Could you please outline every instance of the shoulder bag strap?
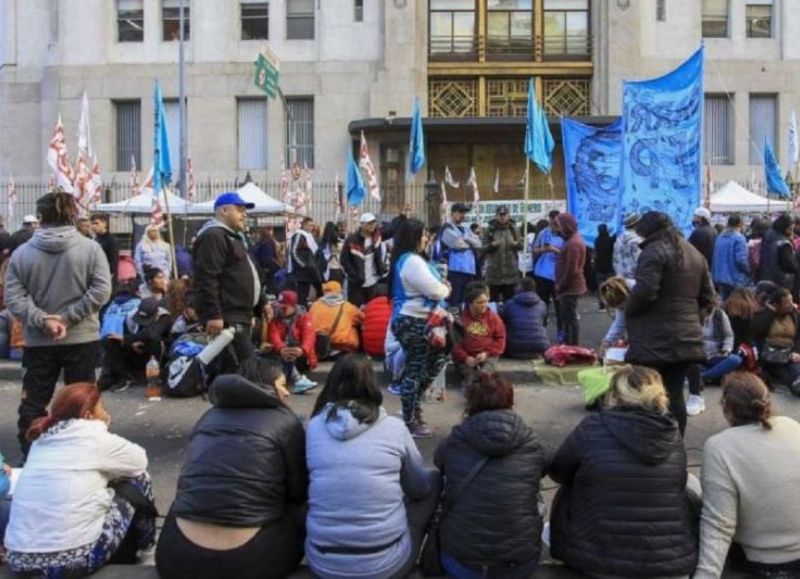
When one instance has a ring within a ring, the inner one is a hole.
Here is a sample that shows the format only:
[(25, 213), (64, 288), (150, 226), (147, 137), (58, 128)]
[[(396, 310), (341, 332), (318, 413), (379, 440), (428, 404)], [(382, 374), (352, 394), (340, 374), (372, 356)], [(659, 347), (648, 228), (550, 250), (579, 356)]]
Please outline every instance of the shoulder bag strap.
[(445, 496), (444, 505), (448, 509), (452, 507), (455, 502), (484, 467), (488, 461), (488, 457), (484, 457), (477, 462), (454, 490), (450, 496)]
[(337, 328), (343, 313), (343, 311), (345, 304), (342, 304), (340, 307), (329, 334), (331, 336), (333, 336)]

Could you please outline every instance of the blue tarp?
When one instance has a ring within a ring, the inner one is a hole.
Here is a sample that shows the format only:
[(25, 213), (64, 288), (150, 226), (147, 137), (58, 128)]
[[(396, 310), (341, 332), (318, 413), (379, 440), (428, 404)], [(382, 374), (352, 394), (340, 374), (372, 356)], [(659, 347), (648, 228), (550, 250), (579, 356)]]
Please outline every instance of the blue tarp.
[(594, 247), (598, 225), (607, 223), (610, 231), (614, 231), (622, 217), (619, 213), (619, 201), (621, 192), (622, 126), (621, 119), (609, 125), (603, 126), (591, 126), (573, 120), (562, 118), (561, 125), (565, 163), (568, 210), (577, 216), (580, 232), (589, 246)]
[(621, 209), (618, 213), (618, 226), (625, 214), (631, 212), (662, 211), (670, 215), (677, 226), (685, 232), (690, 231), (693, 212), (700, 202), (701, 194), (702, 168), (703, 59), (704, 55), (702, 46), (683, 64), (668, 74), (652, 80), (624, 83), (623, 98), (623, 121), (622, 196)]

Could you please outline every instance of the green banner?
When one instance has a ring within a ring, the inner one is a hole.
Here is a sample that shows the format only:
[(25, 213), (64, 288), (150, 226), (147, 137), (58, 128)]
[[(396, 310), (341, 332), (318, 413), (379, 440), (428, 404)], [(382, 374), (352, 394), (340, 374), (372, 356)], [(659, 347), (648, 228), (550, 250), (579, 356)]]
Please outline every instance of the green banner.
[(277, 94), (279, 77), (279, 72), (263, 55), (259, 54), (258, 59), (255, 63), (255, 72), (254, 81), (255, 85), (267, 94), (271, 98), (276, 98)]

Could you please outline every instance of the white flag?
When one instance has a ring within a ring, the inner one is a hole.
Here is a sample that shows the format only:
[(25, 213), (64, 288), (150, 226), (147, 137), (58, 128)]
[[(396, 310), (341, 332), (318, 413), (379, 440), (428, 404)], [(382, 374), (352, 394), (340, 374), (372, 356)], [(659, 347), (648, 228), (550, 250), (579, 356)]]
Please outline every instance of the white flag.
[(800, 139), (798, 135), (797, 121), (795, 112), (793, 109), (790, 116), (789, 131), (789, 160), (790, 166), (796, 165), (800, 159)]
[(470, 175), (466, 185), (469, 189), (471, 186), (473, 193), (473, 200), (475, 204), (479, 203), (480, 199), (479, 187), (476, 175), (473, 166), (470, 169)]
[(448, 167), (446, 165), (445, 170), (445, 184), (453, 188), (460, 188), (460, 183), (454, 180)]
[(17, 198), (17, 194), (14, 181), (13, 176), (11, 176), (7, 187), (6, 214), (7, 219), (13, 219), (14, 215), (14, 210), (16, 203)]
[(84, 91), (82, 99), (80, 118), (78, 128), (78, 149), (79, 153), (83, 153), (85, 159), (87, 160), (94, 157), (91, 144), (89, 105), (88, 93)]
[(54, 173), (56, 186), (61, 187), (65, 192), (74, 193), (74, 189), (75, 173), (69, 160), (65, 139), (63, 125), (59, 114), (57, 121), (48, 149), (47, 159)]
[(86, 187), (86, 193), (85, 195), (86, 203), (89, 207), (93, 207), (102, 202), (102, 195), (103, 185), (99, 163), (96, 158), (93, 161), (93, 166)]
[(363, 131), (362, 130), (360, 145), (359, 168), (365, 172), (367, 177), (366, 182), (370, 196), (377, 201), (381, 201), (379, 186), (376, 172), (370, 157), (369, 152), (368, 145)]
[(495, 177), (494, 182), (494, 192), (495, 194), (499, 194), (500, 186), (500, 177), (499, 168), (497, 168)]
[(196, 193), (196, 186), (195, 179), (193, 173), (192, 163), (191, 158), (187, 156), (186, 164), (187, 184), (187, 200), (192, 201), (195, 199)]

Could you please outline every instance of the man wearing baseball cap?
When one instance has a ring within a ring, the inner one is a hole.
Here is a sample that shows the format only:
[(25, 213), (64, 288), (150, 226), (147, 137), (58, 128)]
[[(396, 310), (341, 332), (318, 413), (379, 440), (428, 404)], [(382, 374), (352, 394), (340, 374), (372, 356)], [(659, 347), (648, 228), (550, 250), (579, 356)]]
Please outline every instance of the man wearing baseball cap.
[(365, 304), (375, 296), (375, 286), (384, 273), (383, 262), (381, 258), (381, 237), (377, 219), (373, 213), (364, 213), (359, 217), (360, 228), (347, 238), (343, 246), (341, 257), (341, 263), (347, 277), (348, 285), (348, 301), (359, 307)]
[(250, 257), (244, 232), (247, 224), (247, 209), (252, 209), (254, 204), (246, 202), (235, 191), (219, 194), (215, 202), (215, 218), (205, 224), (198, 233), (194, 248), (194, 285), (197, 301), (197, 313), (209, 337), (214, 338), (226, 327), (234, 329), (233, 350), (236, 359), (228, 358), (223, 364), (222, 372), (235, 370), (239, 363), (253, 353), (250, 337), (252, 317), (261, 297), (260, 276)]
[(463, 295), (464, 289), (468, 283), (475, 280), (478, 274), (478, 268), (476, 252), (481, 248), (481, 240), (470, 228), (464, 225), (466, 214), (470, 212), (471, 207), (465, 203), (457, 202), (451, 206), (451, 217), (442, 227), (440, 240), (441, 250), (439, 261), (447, 263), (447, 278), (452, 288), (452, 292), (448, 301), (450, 305), (460, 307), (463, 301)]
[(276, 315), (269, 321), (267, 329), (267, 338), (269, 345), (282, 359), (284, 374), (294, 394), (302, 394), (316, 387), (317, 383), (309, 379), (305, 373), (315, 368), (318, 362), (315, 347), (316, 335), (310, 315), (299, 306), (299, 298), (295, 291), (285, 290), (279, 293), (276, 304)]
[(39, 224), (38, 218), (35, 215), (29, 214), (23, 217), (22, 225), (21, 228), (14, 232), (11, 236), (10, 252), (13, 252), (18, 247), (29, 240), (30, 240)]
[(705, 258), (710, 271), (712, 266), (714, 247), (716, 239), (716, 229), (710, 224), (711, 216), (710, 211), (704, 207), (698, 207), (694, 212), (694, 216), (692, 222), (694, 228), (688, 240)]

